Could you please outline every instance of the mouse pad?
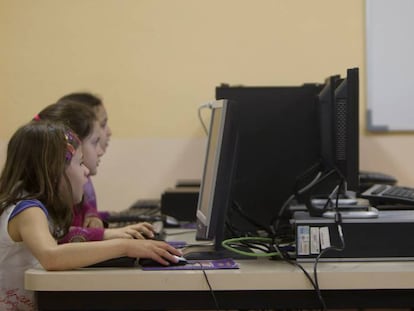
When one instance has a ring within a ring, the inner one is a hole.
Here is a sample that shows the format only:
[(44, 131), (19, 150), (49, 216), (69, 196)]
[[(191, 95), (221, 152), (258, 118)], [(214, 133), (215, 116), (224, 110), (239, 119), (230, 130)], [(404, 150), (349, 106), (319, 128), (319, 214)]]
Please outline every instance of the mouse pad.
[(207, 260), (188, 260), (188, 263), (184, 265), (168, 266), (146, 267), (142, 267), (142, 270), (146, 271), (163, 270), (207, 270), (230, 269), (239, 269), (238, 264), (234, 260), (230, 258), (225, 259)]

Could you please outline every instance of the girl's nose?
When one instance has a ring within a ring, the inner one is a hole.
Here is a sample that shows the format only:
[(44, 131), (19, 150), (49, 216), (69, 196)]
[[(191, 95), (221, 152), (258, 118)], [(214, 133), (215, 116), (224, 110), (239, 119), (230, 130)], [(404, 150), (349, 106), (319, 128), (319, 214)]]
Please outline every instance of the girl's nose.
[(90, 170), (85, 166), (87, 165), (83, 165), (85, 176), (89, 176)]
[(100, 157), (104, 154), (104, 150), (103, 149), (100, 145), (101, 144), (97, 144), (97, 153), (98, 157)]

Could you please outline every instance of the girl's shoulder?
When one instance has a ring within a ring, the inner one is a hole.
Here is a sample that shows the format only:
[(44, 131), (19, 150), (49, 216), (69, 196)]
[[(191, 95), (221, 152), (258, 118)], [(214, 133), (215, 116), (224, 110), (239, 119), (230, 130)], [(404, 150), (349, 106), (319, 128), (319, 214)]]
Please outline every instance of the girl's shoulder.
[(16, 203), (10, 216), (10, 220), (11, 219), (16, 216), (20, 213), (28, 208), (34, 207), (38, 207), (41, 208), (44, 213), (48, 216), (48, 212), (46, 208), (42, 202), (36, 199), (24, 199), (26, 200), (22, 200)]

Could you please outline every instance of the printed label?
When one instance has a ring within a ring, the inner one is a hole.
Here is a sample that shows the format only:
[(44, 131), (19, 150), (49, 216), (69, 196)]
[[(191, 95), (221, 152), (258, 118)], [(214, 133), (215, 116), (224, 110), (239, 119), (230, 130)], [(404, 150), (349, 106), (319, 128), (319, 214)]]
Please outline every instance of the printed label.
[(313, 254), (319, 254), (320, 252), (320, 232), (319, 227), (311, 227), (310, 230), (310, 253)]
[(309, 243), (310, 245), (310, 239), (309, 226), (298, 226), (297, 229), (297, 254), (300, 255), (309, 255), (310, 253), (310, 248)]
[(327, 227), (320, 227), (319, 231), (320, 233), (320, 243), (321, 249), (323, 249), (327, 248), (331, 246), (330, 239), (329, 228)]

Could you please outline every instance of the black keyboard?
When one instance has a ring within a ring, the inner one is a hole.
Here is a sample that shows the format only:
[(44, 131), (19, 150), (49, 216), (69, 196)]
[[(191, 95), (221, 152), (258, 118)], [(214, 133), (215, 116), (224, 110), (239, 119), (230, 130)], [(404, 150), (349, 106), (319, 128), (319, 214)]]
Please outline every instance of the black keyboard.
[(360, 196), (369, 200), (373, 205), (384, 204), (397, 204), (414, 205), (414, 188), (400, 186), (380, 184), (376, 184), (371, 187), (362, 193)]
[(122, 212), (118, 213), (111, 213), (108, 217), (107, 221), (110, 223), (122, 223), (123, 226), (126, 223), (149, 222), (152, 222), (162, 220), (162, 216), (154, 216), (142, 215), (131, 212)]
[(397, 179), (390, 175), (378, 172), (364, 171), (360, 171), (359, 174), (359, 192), (363, 192), (370, 188), (371, 187), (377, 184), (386, 184), (391, 185), (393, 186), (397, 184)]

